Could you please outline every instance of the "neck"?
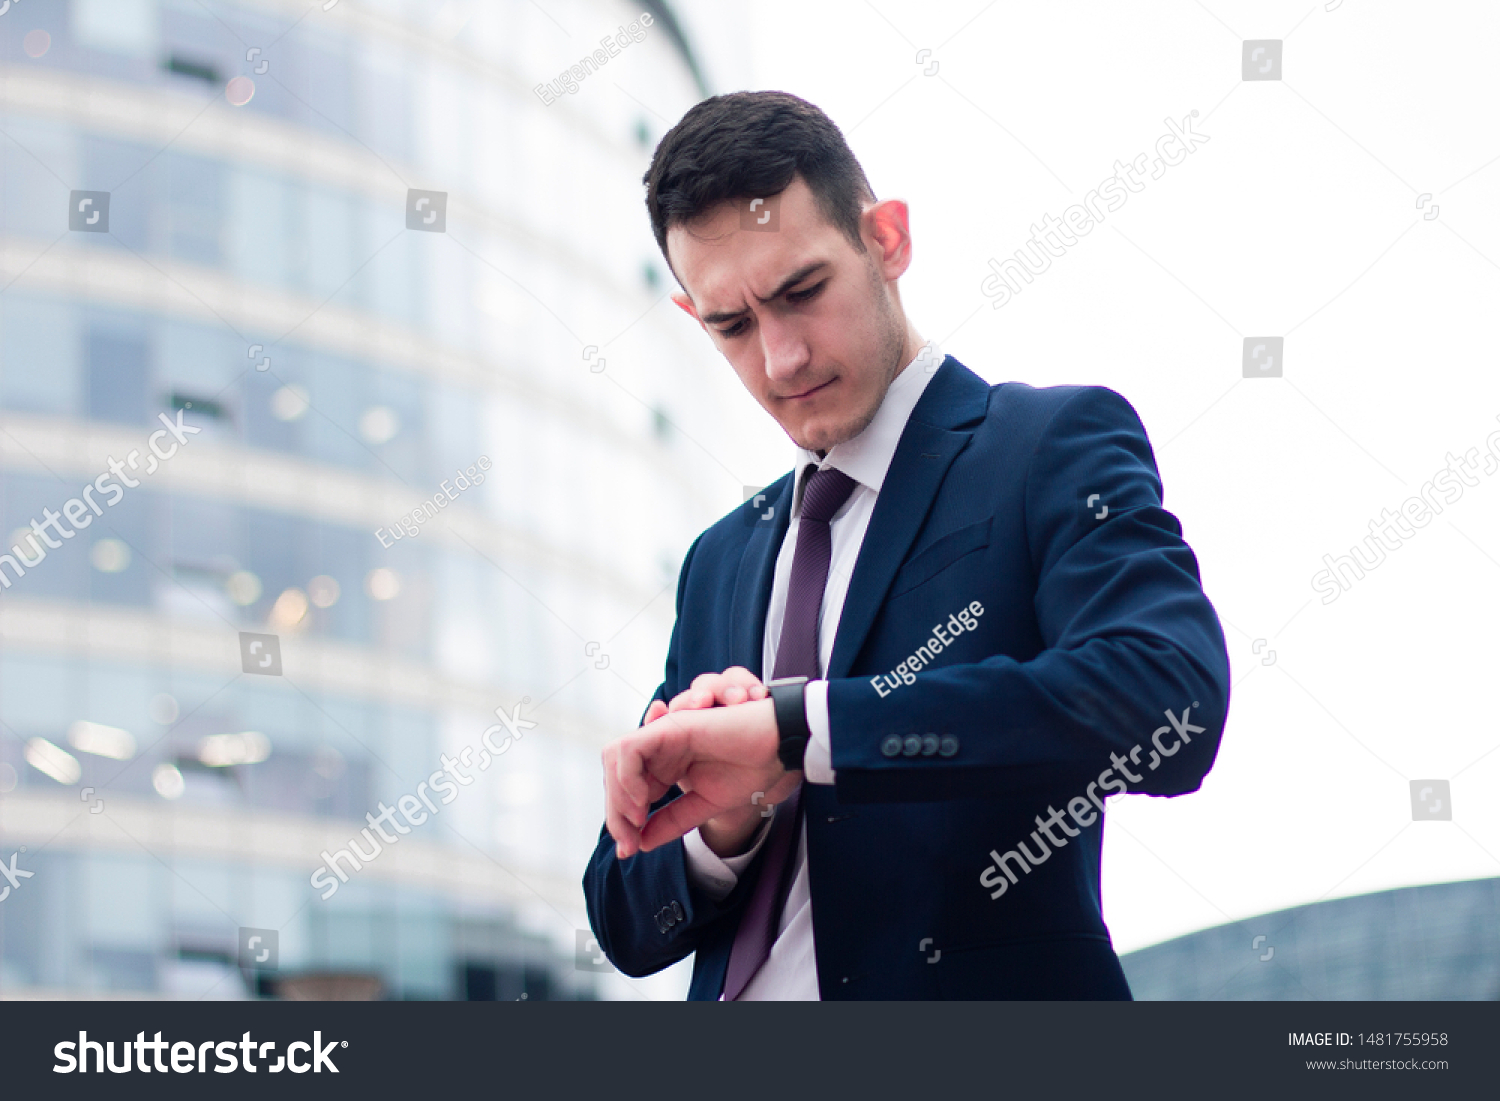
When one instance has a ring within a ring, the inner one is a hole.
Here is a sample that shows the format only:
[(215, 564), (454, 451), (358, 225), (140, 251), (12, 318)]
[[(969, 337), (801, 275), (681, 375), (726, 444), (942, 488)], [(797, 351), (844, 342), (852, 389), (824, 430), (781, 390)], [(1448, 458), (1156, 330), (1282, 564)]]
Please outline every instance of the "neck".
[(914, 325), (906, 321), (899, 361), (893, 379), (901, 374), (906, 368), (912, 364), (926, 342), (917, 330)]

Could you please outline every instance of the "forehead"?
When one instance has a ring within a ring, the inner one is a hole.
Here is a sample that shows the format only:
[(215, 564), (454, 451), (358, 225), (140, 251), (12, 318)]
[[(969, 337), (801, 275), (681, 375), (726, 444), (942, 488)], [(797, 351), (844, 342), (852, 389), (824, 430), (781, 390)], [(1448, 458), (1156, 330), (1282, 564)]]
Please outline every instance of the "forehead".
[(668, 249), (672, 264), (690, 297), (701, 312), (748, 306), (747, 295), (767, 296), (789, 275), (815, 261), (837, 261), (840, 241), (852, 253), (841, 232), (829, 221), (806, 184), (798, 178), (781, 194), (762, 200), (742, 198), (726, 201), (690, 223), (675, 224), (668, 232)]

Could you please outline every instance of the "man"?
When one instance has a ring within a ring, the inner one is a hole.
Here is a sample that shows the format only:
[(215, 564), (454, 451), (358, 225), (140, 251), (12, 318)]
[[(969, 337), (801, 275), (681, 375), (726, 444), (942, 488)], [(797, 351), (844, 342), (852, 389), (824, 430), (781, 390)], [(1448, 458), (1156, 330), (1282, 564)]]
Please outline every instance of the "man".
[(645, 179), (652, 229), (683, 291), (673, 299), (703, 327), (747, 388), (798, 447), (794, 471), (700, 535), (684, 559), (664, 680), (638, 729), (605, 748), (606, 825), (583, 880), (593, 933), (613, 964), (629, 975), (651, 974), (696, 951), (691, 999), (1130, 998), (1102, 917), (1099, 878), (1104, 796), (1124, 789), (1166, 796), (1195, 790), (1214, 760), (1230, 688), (1223, 636), (1175, 517), (1164, 510), (1151, 448), (1130, 404), (1103, 387), (992, 386), (924, 341), (904, 314), (897, 285), (912, 256), (906, 204), (876, 198), (840, 132), (818, 108), (782, 92), (716, 96), (697, 105), (661, 140)]

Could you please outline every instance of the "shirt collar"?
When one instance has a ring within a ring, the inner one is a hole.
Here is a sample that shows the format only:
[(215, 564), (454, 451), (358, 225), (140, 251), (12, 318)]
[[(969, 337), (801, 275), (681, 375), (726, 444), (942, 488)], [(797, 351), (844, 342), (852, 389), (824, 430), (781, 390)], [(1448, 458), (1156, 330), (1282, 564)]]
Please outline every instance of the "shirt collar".
[(815, 452), (798, 447), (796, 453), (793, 517), (800, 515), (801, 497), (808, 466), (836, 468), (878, 495), (909, 417), (945, 357), (935, 341), (928, 341), (892, 382), (872, 421), (859, 435), (834, 447), (820, 460)]

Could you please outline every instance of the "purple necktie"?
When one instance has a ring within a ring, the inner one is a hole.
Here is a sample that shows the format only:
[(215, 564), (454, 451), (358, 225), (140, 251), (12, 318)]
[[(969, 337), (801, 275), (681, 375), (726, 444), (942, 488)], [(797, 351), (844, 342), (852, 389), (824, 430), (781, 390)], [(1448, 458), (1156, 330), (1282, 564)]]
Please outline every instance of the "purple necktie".
[[(831, 557), (830, 519), (847, 500), (857, 484), (849, 476), (833, 468), (818, 470), (814, 470), (805, 481), (796, 544), (774, 668), (774, 679), (797, 676), (815, 679), (822, 673), (819, 658), (819, 622)], [(761, 872), (736, 934), (727, 968), (724, 991), (725, 1000), (736, 1000), (768, 957), (774, 943), (795, 870), (792, 858), (801, 822), (800, 786), (776, 810), (761, 857)]]

